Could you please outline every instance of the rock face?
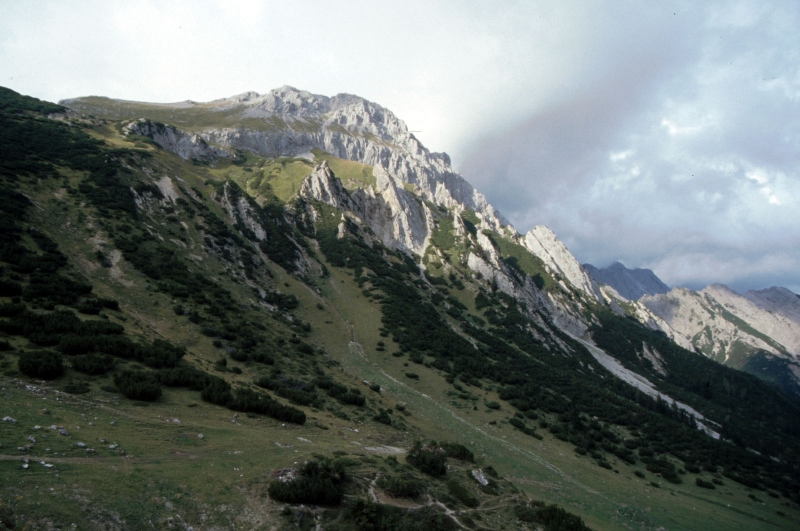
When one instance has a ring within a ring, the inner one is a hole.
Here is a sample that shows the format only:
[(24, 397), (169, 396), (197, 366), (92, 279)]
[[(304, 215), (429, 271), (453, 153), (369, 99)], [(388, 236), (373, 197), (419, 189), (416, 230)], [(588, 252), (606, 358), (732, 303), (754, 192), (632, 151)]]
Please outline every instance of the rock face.
[[(424, 199), (446, 207), (460, 207), (474, 210), (481, 220), (482, 228), (497, 230), (509, 224), (488, 202), (485, 197), (452, 168), (448, 155), (429, 151), (409, 131), (405, 123), (387, 109), (354, 95), (340, 94), (329, 98), (286, 86), (262, 94), (251, 92), (206, 103), (184, 102), (169, 104), (149, 104), (102, 99), (108, 117), (137, 119), (143, 115), (172, 110), (188, 113), (194, 111), (203, 116), (210, 115), (205, 121), (219, 123), (221, 117), (237, 125), (229, 127), (207, 126), (193, 126), (190, 133), (177, 134), (174, 128), (152, 134), (142, 126), (134, 125), (138, 133), (153, 138), (166, 149), (176, 152), (185, 158), (197, 158), (196, 135), (208, 145), (202, 147), (207, 155), (216, 148), (224, 152), (232, 148), (252, 151), (263, 156), (296, 156), (317, 148), (338, 157), (383, 169), (396, 182), (407, 183)], [(75, 98), (61, 102), (76, 110), (103, 113), (94, 108), (96, 98)]]
[[(746, 362), (748, 354), (758, 351), (767, 352), (774, 355), (796, 359), (800, 352), (800, 319), (790, 317), (770, 309), (768, 305), (776, 305), (753, 291), (749, 297), (740, 295), (723, 285), (715, 284), (697, 292), (682, 288), (677, 288), (665, 294), (643, 296), (639, 301), (642, 306), (665, 321), (671, 329), (688, 340), (701, 352), (723, 363), (739, 366)], [(751, 297), (764, 305), (755, 304)]]
[(215, 146), (211, 146), (199, 135), (184, 132), (170, 125), (165, 125), (142, 118), (127, 125), (123, 131), (128, 135), (134, 134), (149, 137), (159, 144), (163, 149), (173, 152), (185, 159), (198, 159), (211, 160), (221, 157), (228, 157), (232, 155), (227, 151)]
[(592, 279), (585, 269), (579, 263), (566, 247), (548, 227), (541, 225), (533, 228), (526, 234), (523, 240), (525, 247), (542, 260), (552, 273), (563, 278), (576, 288), (582, 291), (588, 296), (597, 301), (602, 301), (603, 297), (598, 285)]
[(657, 277), (651, 269), (629, 269), (619, 262), (616, 262), (600, 270), (591, 264), (584, 264), (585, 269), (596, 282), (610, 286), (620, 295), (630, 301), (637, 300), (644, 295), (655, 295), (669, 292), (670, 288)]
[(319, 200), (344, 211), (350, 212), (360, 221), (366, 224), (385, 245), (423, 255), (434, 226), (433, 218), (427, 205), (416, 200), (412, 194), (404, 189), (400, 183), (379, 167), (375, 168), (376, 188), (360, 188), (349, 193), (330, 169), (326, 161), (322, 161), (302, 183), (300, 193), (302, 197)]

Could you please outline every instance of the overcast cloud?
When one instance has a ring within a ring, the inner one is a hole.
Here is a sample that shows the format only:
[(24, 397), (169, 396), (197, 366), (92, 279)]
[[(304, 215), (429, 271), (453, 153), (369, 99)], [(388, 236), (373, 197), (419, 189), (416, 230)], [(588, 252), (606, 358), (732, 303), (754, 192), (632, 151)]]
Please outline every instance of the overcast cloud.
[(669, 284), (696, 287), (720, 281), (740, 290), (778, 284), (800, 292), (800, 8), (796, 2), (438, 2), (226, 2), (0, 2), (0, 85), (51, 101), (90, 94), (145, 101), (209, 100), (252, 90), (262, 92), (286, 84), (321, 94), (354, 93), (382, 104), (399, 115), (431, 150), (450, 152), (456, 165), (522, 233), (537, 224), (549, 224), (580, 260), (602, 266), (618, 259), (630, 267), (650, 267)]

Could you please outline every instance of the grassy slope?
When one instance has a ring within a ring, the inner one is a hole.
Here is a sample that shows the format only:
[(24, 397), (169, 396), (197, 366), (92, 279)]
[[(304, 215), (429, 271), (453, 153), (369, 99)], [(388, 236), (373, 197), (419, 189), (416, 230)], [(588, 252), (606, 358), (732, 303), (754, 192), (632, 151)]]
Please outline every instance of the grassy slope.
[[(502, 420), (511, 413), (505, 403), (499, 411), (486, 408), (483, 403), (498, 400), (495, 391), (471, 389), (478, 401), (461, 400), (447, 394), (450, 389), (439, 372), (391, 355), (396, 345), (380, 335), (380, 305), (365, 298), (348, 271), (329, 266), (331, 278), (314, 280), (321, 293), (272, 264), (273, 284), (301, 300), (296, 315), (313, 324), (310, 338), (343, 368), (335, 376), (347, 385), (363, 387), (372, 410), (407, 403), (411, 416), (401, 418), (407, 429), (400, 430), (374, 423), (369, 412), (342, 405), (351, 420), (340, 419), (330, 412), (304, 408), (310, 420), (303, 426), (287, 425), (265, 417), (240, 415), (238, 425), (231, 422), (233, 412), (200, 401), (196, 392), (166, 388), (162, 398), (146, 407), (101, 389), (110, 379), (91, 380), (91, 392), (75, 397), (54, 390), (79, 374), (72, 373), (50, 384), (27, 388), (31, 381), (3, 375), (1, 416), (14, 416), (18, 423), (0, 423), (2, 502), (35, 521), (90, 527), (90, 520), (124, 521), (126, 527), (161, 526), (178, 515), (189, 525), (256, 528), (286, 521), (265, 494), (269, 471), (309, 459), (313, 453), (347, 452), (358, 459), (352, 474), (367, 477), (388, 467), (368, 449), (383, 445), (407, 448), (414, 439), (456, 440), (468, 445), (483, 463), (492, 464), (527, 495), (559, 504), (582, 516), (593, 529), (639, 528), (724, 529), (763, 527), (793, 528), (799, 513), (758, 492), (761, 504), (747, 497), (753, 492), (727, 480), (724, 487), (709, 492), (694, 485), (694, 474), (687, 474), (682, 485), (674, 486), (659, 480), (661, 488), (648, 487), (653, 475), (642, 481), (631, 473), (644, 467), (632, 467), (610, 458), (618, 474), (598, 467), (587, 457), (577, 457), (572, 447), (543, 431), (543, 442), (524, 435)], [(191, 324), (175, 317), (171, 309), (174, 301), (167, 295), (146, 290), (146, 280), (123, 260), (109, 271), (93, 262), (94, 243), (105, 237), (90, 215), (82, 225), (77, 218), (84, 209), (62, 194), (59, 182), (47, 179), (29, 188), (37, 207), (32, 222), (51, 233), (75, 267), (91, 279), (98, 294), (119, 299), (126, 330), (141, 337), (165, 337), (190, 349), (186, 359), (210, 372), (221, 352)], [(202, 257), (201, 266), (228, 286), (240, 300), (253, 299), (253, 294), (231, 278), (217, 258), (201, 255), (200, 236), (190, 224), (185, 233), (188, 240), (200, 247), (185, 251)], [(213, 172), (156, 151), (157, 162), (202, 190)], [(516, 520), (508, 514), (508, 497), (486, 503), (501, 508), (481, 511), (484, 524), (507, 529)], [(229, 362), (243, 370), (241, 377), (225, 372), (226, 379), (245, 383), (264, 370), (260, 366)], [(28, 434), (38, 439), (29, 456), (33, 462), (28, 470), (21, 469), (23, 455), (11, 450), (26, 443)], [(62, 425), (71, 433), (66, 437), (32, 427)], [(4, 371), (15, 366), (15, 354), (1, 355)], [(382, 395), (370, 392), (361, 380), (380, 383)], [(97, 450), (92, 457), (74, 444), (80, 440)], [(124, 146), (107, 128), (96, 133)], [(117, 449), (101, 448), (99, 438), (121, 445)], [(153, 226), (168, 227), (162, 220), (144, 219)], [(418, 381), (403, 376), (409, 370), (421, 375)], [(57, 465), (53, 470), (36, 463), (41, 459)], [(388, 349), (381, 353), (374, 346), (383, 339)], [(791, 517), (777, 516), (778, 509)]]

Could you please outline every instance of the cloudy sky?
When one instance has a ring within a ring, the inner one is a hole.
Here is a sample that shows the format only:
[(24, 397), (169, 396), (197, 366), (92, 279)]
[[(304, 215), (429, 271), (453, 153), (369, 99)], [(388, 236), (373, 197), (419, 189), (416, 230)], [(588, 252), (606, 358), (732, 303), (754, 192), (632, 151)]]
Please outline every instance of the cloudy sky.
[(355, 93), (393, 109), (431, 150), (450, 152), (456, 167), (523, 233), (538, 223), (550, 226), (581, 261), (603, 266), (618, 259), (630, 267), (650, 267), (669, 284), (696, 287), (720, 281), (740, 290), (782, 285), (800, 293), (800, 6), (797, 2), (640, 2), (624, 1), (424, 2), (294, 1), (92, 2), (0, 0), (0, 85), (50, 101), (91, 94), (146, 101), (210, 100), (252, 90), (262, 92), (286, 84), (321, 94)]

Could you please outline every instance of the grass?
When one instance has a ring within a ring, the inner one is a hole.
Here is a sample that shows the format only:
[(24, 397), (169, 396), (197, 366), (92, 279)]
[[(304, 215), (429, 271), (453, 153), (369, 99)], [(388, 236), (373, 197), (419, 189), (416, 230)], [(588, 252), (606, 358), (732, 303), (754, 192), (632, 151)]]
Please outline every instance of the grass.
[(324, 151), (315, 148), (312, 151), (317, 161), (327, 161), (334, 174), (341, 180), (345, 188), (351, 191), (357, 188), (367, 188), (371, 186), (376, 186), (376, 180), (373, 174), (373, 167), (355, 161), (351, 161), (335, 157)]
[(538, 278), (545, 289), (550, 290), (557, 288), (557, 283), (553, 278), (546, 270), (543, 262), (537, 257), (522, 246), (499, 234), (492, 231), (489, 234), (492, 241), (497, 247), (503, 259), (512, 264), (512, 268), (516, 267), (536, 280)]
[[(694, 485), (694, 474), (686, 474), (682, 485), (674, 486), (663, 481), (660, 490), (649, 487), (653, 477), (641, 464), (632, 467), (609, 455), (609, 461), (619, 474), (599, 468), (589, 457), (578, 457), (571, 445), (561, 442), (544, 430), (539, 431), (545, 438), (541, 442), (522, 434), (503, 421), (493, 424), (498, 414), (479, 406), (478, 411), (472, 411), (470, 401), (461, 401), (462, 407), (452, 406), (453, 398), (445, 394), (450, 388), (436, 370), (413, 364), (419, 380), (405, 378), (407, 357), (395, 358), (388, 352), (375, 352), (365, 347), (379, 340), (380, 319), (375, 311), (368, 311), (375, 305), (363, 297), (347, 273), (331, 267), (330, 292), (323, 292), (344, 319), (339, 348), (331, 351), (335, 356), (344, 355), (340, 360), (345, 371), (359, 378), (380, 384), (383, 398), (389, 403), (403, 402), (412, 414), (408, 422), (428, 438), (460, 441), (473, 451), (480, 462), (492, 463), (503, 476), (507, 477), (528, 496), (558, 504), (579, 515), (594, 529), (616, 529), (622, 526), (641, 526), (646, 529), (659, 527), (683, 529), (729, 529), (768, 525), (789, 529), (796, 521), (778, 516), (777, 511), (791, 512), (776, 500), (765, 500), (766, 506), (755, 503), (748, 496), (750, 490), (727, 480), (726, 487), (710, 493)], [(497, 401), (495, 392), (468, 388), (482, 400)], [(632, 473), (636, 470), (644, 471), (647, 479), (639, 479)], [(358, 345), (345, 348), (344, 342), (353, 338)]]

